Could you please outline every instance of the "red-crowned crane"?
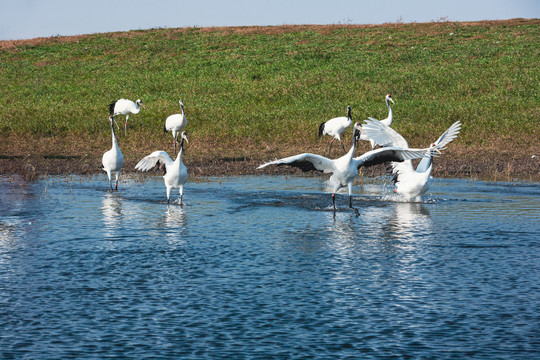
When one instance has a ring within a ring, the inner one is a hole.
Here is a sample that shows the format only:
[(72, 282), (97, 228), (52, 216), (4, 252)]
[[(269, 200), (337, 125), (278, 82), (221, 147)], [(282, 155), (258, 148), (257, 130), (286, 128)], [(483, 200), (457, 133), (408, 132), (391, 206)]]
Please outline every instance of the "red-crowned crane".
[(166, 172), (164, 176), (163, 176), (167, 194), (167, 202), (169, 205), (171, 189), (174, 188), (179, 188), (180, 198), (180, 205), (183, 205), (183, 188), (188, 179), (188, 174), (187, 167), (183, 164), (182, 160), (184, 141), (188, 142), (186, 132), (181, 133), (181, 142), (179, 148), (179, 152), (174, 162), (171, 158), (165, 151), (155, 151), (138, 162), (135, 167), (136, 170), (147, 171), (155, 167), (160, 162), (165, 165)]
[(358, 176), (358, 169), (361, 167), (367, 167), (391, 161), (398, 162), (427, 156), (431, 153), (432, 149), (404, 149), (397, 147), (386, 147), (370, 151), (358, 157), (353, 158), (356, 144), (360, 135), (360, 126), (358, 122), (353, 126), (354, 134), (351, 149), (342, 157), (333, 160), (319, 155), (309, 153), (305, 153), (265, 163), (259, 166), (258, 169), (271, 165), (286, 165), (300, 168), (303, 172), (317, 170), (326, 173), (333, 173), (329, 180), (329, 184), (332, 188), (332, 199), (334, 211), (336, 210), (335, 201), (335, 193), (340, 189), (346, 186), (348, 187), (349, 201), (349, 208), (353, 209), (358, 216), (359, 212), (352, 205), (352, 188), (354, 179)]
[(174, 153), (176, 154), (177, 139), (179, 135), (183, 130), (186, 127), (187, 121), (186, 117), (184, 113), (183, 102), (181, 99), (179, 102), (181, 110), (181, 114), (174, 114), (169, 116), (166, 120), (164, 126), (164, 132), (172, 131), (174, 147)]
[[(385, 102), (388, 109), (388, 117), (382, 120), (380, 120), (380, 122), (390, 127), (393, 121), (393, 113), (390, 104), (391, 101), (394, 105), (395, 104), (393, 99), (392, 98), (391, 94), (387, 94), (385, 98)], [(374, 149), (376, 145), (374, 141), (370, 138), (364, 134), (363, 133), (360, 139), (363, 140), (369, 141), (371, 145), (371, 148)], [(368, 119), (373, 120), (378, 120), (371, 117), (368, 117)]]
[[(396, 186), (394, 192), (399, 195), (407, 201), (420, 201), (422, 195), (427, 192), (430, 186), (431, 176), (433, 161), (433, 154), (421, 160), (415, 170), (410, 160), (398, 163), (393, 161), (389, 165), (388, 170), (393, 176), (393, 180)], [(393, 129), (379, 121), (374, 120), (366, 120), (366, 123), (362, 125), (364, 132), (380, 146), (396, 146), (407, 149), (409, 147), (407, 141), (398, 133)], [(460, 131), (461, 127), (461, 123), (458, 120), (447, 129), (431, 147), (438, 149), (438, 152), (444, 150), (446, 145), (456, 138)]]
[(124, 161), (124, 157), (119, 147), (115, 136), (114, 127), (114, 123), (115, 121), (113, 116), (109, 116), (110, 127), (112, 134), (112, 148), (103, 154), (102, 161), (103, 169), (107, 174), (109, 182), (110, 190), (113, 191), (111, 180), (112, 173), (114, 173), (116, 177), (115, 184), (115, 190), (117, 190), (119, 178)]
[(330, 154), (331, 148), (334, 140), (337, 139), (340, 143), (345, 154), (346, 151), (341, 140), (340, 136), (352, 123), (351, 106), (347, 106), (347, 117), (339, 117), (333, 118), (327, 121), (320, 124), (319, 129), (319, 139), (324, 135), (329, 135), (333, 137), (330, 143), (328, 153), (328, 157)]
[(110, 115), (114, 116), (119, 115), (126, 115), (125, 124), (125, 133), (127, 136), (127, 123), (130, 115), (134, 115), (140, 113), (141, 107), (145, 108), (145, 107), (141, 99), (139, 99), (135, 102), (127, 99), (122, 98), (109, 104), (109, 111)]

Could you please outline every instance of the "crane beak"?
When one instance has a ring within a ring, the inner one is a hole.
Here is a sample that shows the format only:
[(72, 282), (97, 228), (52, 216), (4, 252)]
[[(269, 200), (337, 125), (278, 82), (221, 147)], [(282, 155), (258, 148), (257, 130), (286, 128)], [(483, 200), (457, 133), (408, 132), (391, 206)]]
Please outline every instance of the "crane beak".
[(389, 101), (390, 101), (394, 104), (395, 104), (394, 100), (390, 97), (389, 99), (388, 97)]
[(443, 153), (438, 149), (440, 148), (434, 147), (432, 150), (432, 151), (431, 155), (436, 157), (440, 155), (441, 154)]

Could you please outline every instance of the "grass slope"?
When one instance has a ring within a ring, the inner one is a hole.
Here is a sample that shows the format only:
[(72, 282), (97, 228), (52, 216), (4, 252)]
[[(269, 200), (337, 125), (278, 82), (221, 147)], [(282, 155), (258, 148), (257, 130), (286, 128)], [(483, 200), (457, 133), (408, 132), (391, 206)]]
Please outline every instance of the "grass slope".
[[(494, 159), (525, 159), (538, 152), (540, 57), (540, 20), (515, 20), (471, 23), (447, 22), (420, 24), (299, 26), (161, 29), (0, 42), (0, 159), (39, 155), (47, 157), (88, 157), (99, 171), (101, 154), (110, 146), (107, 104), (118, 98), (143, 99), (147, 109), (130, 118), (127, 138), (119, 131), (118, 138), (127, 160), (134, 161), (157, 148), (172, 151), (171, 136), (163, 134), (163, 122), (168, 115), (179, 112), (178, 99), (184, 99), (190, 143), (186, 159), (201, 163), (209, 159), (231, 159), (244, 158), (261, 160), (303, 151), (325, 152), (330, 138), (319, 141), (317, 135), (318, 125), (329, 118), (346, 115), (346, 105), (352, 105), (354, 120), (361, 121), (369, 116), (383, 118), (387, 116), (384, 95), (392, 92), (395, 102), (393, 127), (407, 138), (411, 146), (427, 146), (457, 119), (463, 122), (463, 130), (446, 154), (473, 163), (484, 156), (487, 164)], [(507, 166), (494, 171), (514, 171)], [(350, 130), (345, 137), (348, 146)]]

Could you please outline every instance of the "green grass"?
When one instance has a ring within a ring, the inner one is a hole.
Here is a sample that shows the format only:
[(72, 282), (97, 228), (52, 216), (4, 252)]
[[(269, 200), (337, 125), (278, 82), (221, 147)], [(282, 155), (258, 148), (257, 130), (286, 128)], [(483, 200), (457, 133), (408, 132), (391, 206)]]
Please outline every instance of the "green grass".
[(346, 105), (352, 105), (354, 120), (360, 121), (368, 117), (385, 118), (387, 113), (384, 103), (384, 95), (391, 92), (396, 102), (394, 127), (408, 138), (410, 143), (431, 142), (454, 121), (461, 120), (464, 125), (458, 141), (463, 145), (491, 146), (502, 141), (512, 147), (533, 148), (538, 140), (540, 66), (540, 21), (522, 20), (471, 24), (447, 22), (424, 24), (395, 24), (367, 27), (338, 25), (334, 26), (300, 26), (249, 28), (210, 28), (160, 29), (83, 36), (72, 39), (60, 37), (34, 42), (20, 42), (0, 50), (0, 129), (3, 140), (31, 133), (34, 137), (93, 138), (106, 142), (109, 138), (107, 104), (118, 98), (143, 99), (147, 109), (130, 119), (129, 132), (140, 141), (170, 145), (170, 138), (160, 133), (166, 116), (179, 112), (178, 99), (184, 100), (191, 142), (213, 140), (216, 146), (233, 148), (237, 146), (288, 143), (300, 146), (317, 142), (318, 125), (329, 118), (346, 115)]

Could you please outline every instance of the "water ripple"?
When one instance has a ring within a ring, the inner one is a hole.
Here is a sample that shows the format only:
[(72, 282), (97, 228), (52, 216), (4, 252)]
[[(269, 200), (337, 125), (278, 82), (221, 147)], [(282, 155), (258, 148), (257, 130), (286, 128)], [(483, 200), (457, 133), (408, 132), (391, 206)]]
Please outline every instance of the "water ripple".
[(67, 177), (29, 183), (1, 182), (0, 234), (0, 358), (251, 358), (516, 358), (540, 357), (539, 326), (540, 286), (538, 185), (499, 185), (451, 180), (434, 182), (432, 191), (421, 204), (388, 200), (384, 184), (355, 189), (353, 204), (359, 210), (358, 218), (349, 208), (346, 194), (337, 194), (338, 211), (334, 214), (324, 180), (317, 178), (261, 177), (210, 178), (190, 181), (183, 195), (187, 205), (165, 204), (162, 178), (149, 178), (140, 182), (125, 179), (119, 192), (108, 193), (104, 177)]

